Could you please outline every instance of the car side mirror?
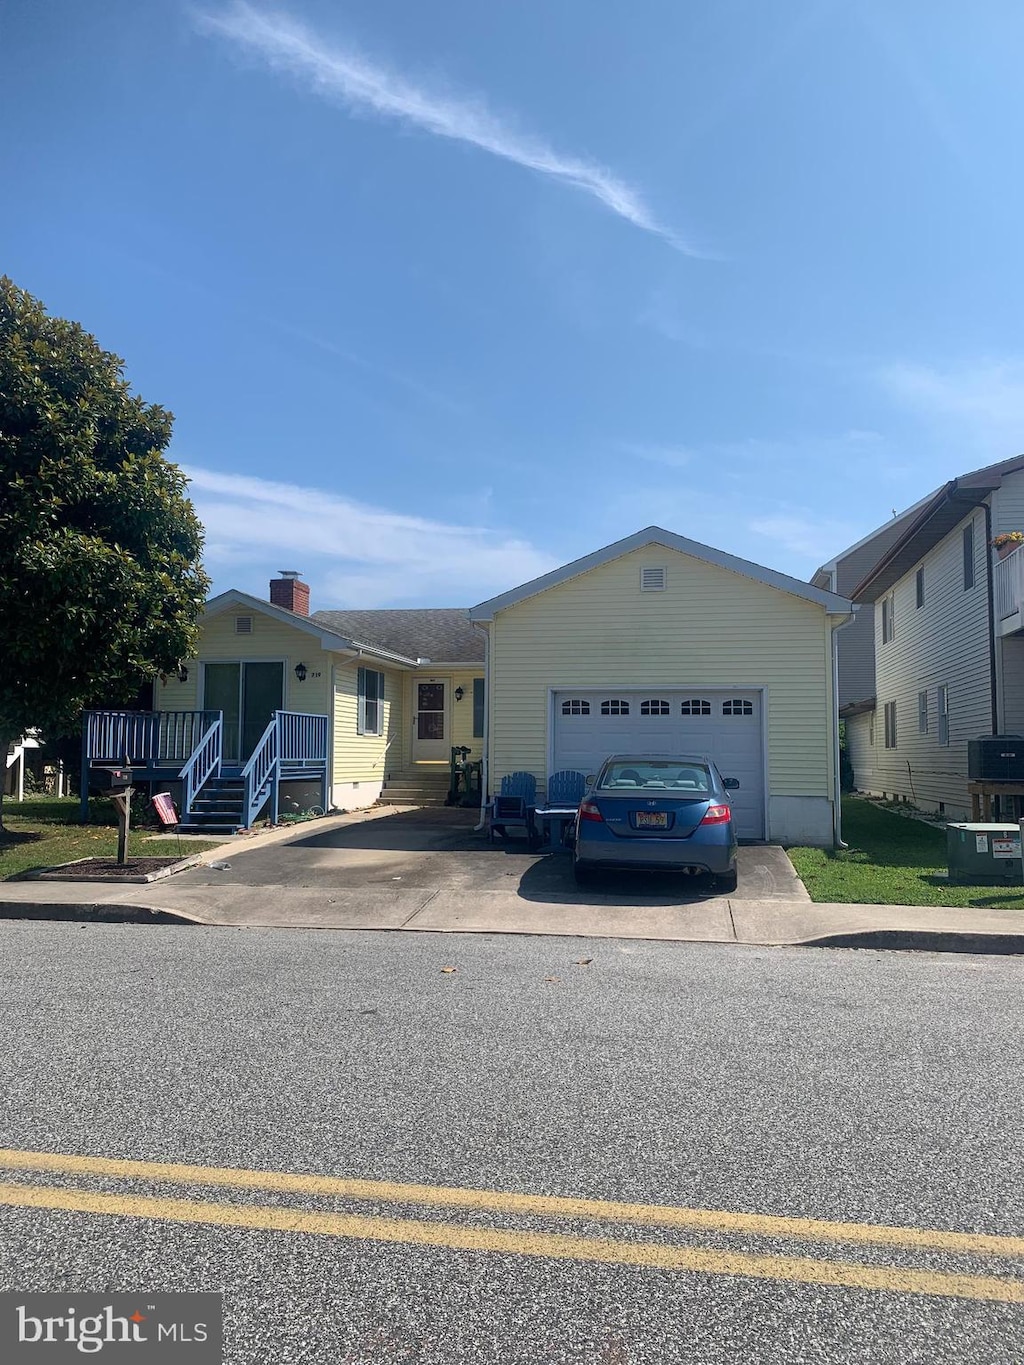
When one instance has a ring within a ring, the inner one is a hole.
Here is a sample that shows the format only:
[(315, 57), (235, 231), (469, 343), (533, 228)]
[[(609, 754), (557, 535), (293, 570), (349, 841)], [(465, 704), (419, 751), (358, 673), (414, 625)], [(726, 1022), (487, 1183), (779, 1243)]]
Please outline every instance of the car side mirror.
[(723, 778), (723, 787), (732, 790), (740, 787), (740, 783), (738, 779), (730, 777)]
[(593, 785), (596, 780), (596, 774), (588, 774), (585, 778), (588, 787)]

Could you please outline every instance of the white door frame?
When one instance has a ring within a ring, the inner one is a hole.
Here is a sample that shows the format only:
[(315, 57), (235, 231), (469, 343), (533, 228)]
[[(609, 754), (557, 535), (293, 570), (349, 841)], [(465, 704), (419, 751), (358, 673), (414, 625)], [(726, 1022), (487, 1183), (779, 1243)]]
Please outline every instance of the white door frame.
[[(411, 750), (413, 762), (448, 762), (450, 758), (451, 736), (452, 679), (450, 675), (433, 675), (429, 677), (413, 675), (413, 700), (411, 730)], [(418, 687), (422, 685), (441, 685), (444, 689), (444, 706), (440, 713), (443, 718), (443, 734), (441, 740), (419, 740), (418, 735)]]

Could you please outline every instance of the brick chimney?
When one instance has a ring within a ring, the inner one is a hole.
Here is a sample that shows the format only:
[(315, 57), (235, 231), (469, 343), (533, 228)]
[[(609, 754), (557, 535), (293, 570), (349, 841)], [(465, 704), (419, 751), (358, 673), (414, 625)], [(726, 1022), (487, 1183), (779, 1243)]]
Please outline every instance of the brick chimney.
[(282, 607), (304, 616), (309, 616), (310, 587), (301, 580), (300, 571), (282, 570), (279, 578), (270, 580), (270, 600), (272, 604)]

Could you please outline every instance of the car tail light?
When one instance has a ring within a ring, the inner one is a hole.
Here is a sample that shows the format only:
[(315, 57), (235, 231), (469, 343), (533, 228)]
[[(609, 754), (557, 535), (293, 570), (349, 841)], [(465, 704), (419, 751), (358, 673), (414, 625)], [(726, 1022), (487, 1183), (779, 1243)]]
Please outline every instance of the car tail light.
[(700, 823), (705, 825), (727, 823), (731, 818), (731, 809), (728, 805), (720, 804), (711, 804)]
[(597, 804), (591, 801), (583, 801), (580, 806), (580, 820), (587, 821), (603, 822), (604, 818)]

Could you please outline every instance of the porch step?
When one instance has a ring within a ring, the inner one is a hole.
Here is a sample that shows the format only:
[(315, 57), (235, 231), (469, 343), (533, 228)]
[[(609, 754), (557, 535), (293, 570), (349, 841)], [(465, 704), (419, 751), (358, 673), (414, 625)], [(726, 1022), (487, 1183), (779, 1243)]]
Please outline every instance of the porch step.
[(179, 827), (182, 832), (195, 833), (233, 833), (243, 824), (244, 784), (239, 780), (222, 778), (211, 780), (204, 785), (194, 803), (191, 812), (186, 812)]
[(384, 784), (377, 805), (407, 804), (428, 807), (444, 807), (449, 789), (450, 774), (447, 766), (438, 769), (402, 773)]

